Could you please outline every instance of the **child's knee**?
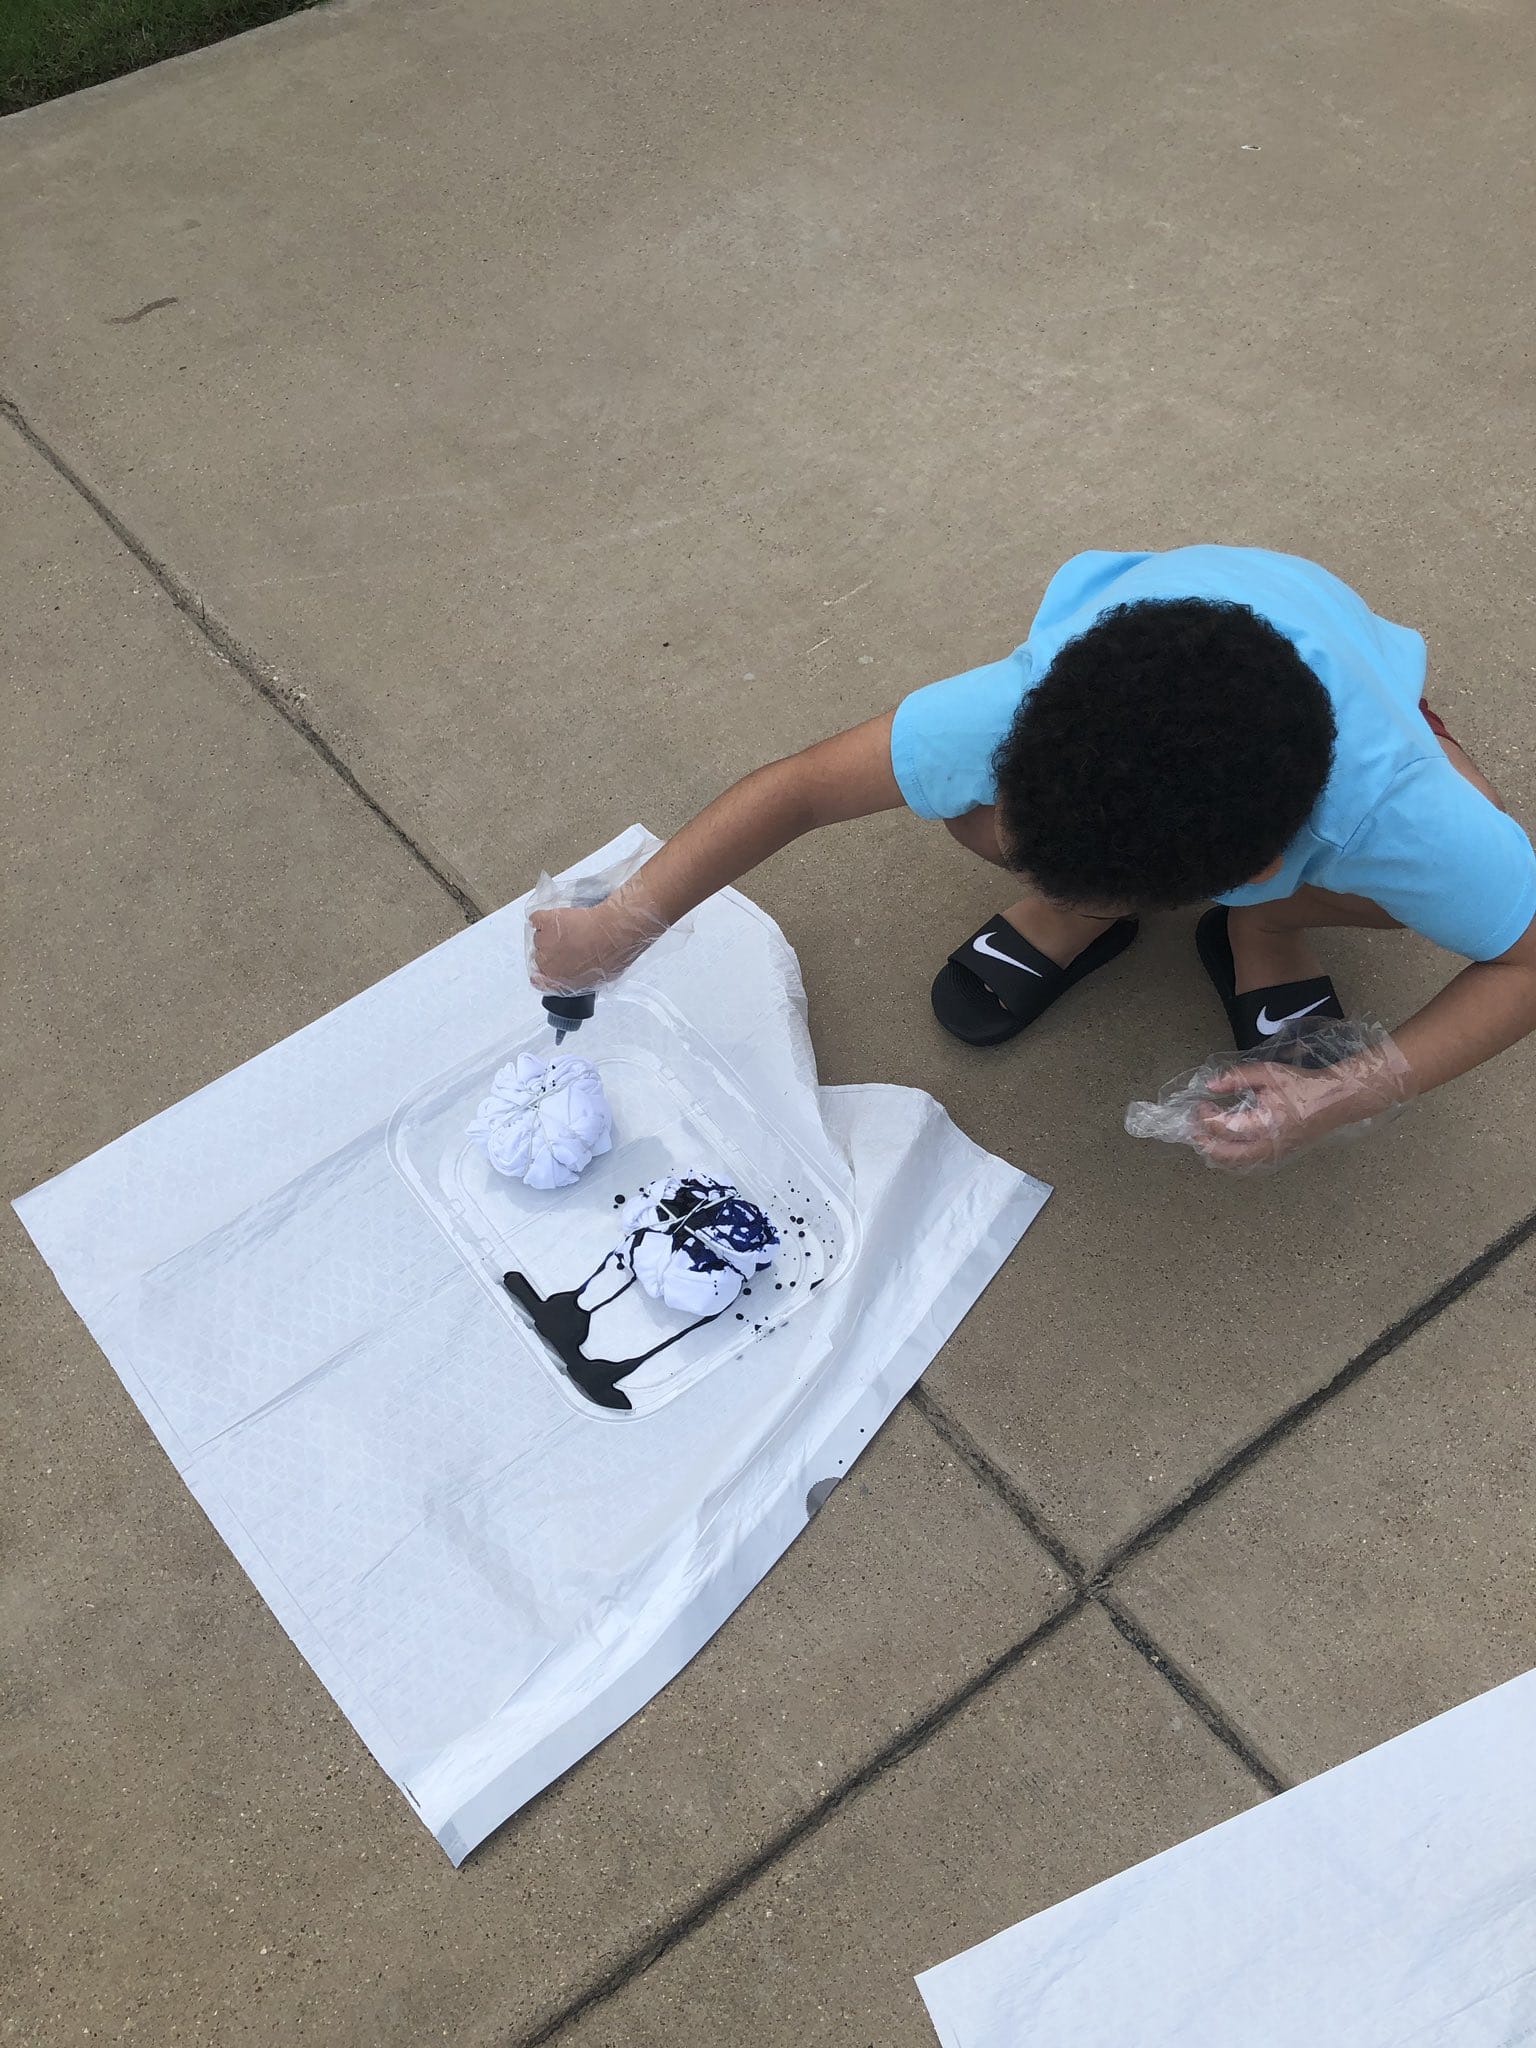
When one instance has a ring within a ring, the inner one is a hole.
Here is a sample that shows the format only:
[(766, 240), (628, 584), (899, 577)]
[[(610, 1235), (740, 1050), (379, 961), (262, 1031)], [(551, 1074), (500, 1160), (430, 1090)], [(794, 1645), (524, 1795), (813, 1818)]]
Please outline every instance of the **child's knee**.
[(999, 867), (1007, 866), (997, 835), (995, 809), (989, 805), (944, 821), (946, 831), (965, 849)]

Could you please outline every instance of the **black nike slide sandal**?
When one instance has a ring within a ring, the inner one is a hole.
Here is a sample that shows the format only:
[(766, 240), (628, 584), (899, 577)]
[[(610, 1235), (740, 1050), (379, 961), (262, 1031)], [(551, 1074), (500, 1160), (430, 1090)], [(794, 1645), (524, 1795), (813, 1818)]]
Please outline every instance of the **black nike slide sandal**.
[(954, 1036), (974, 1046), (995, 1046), (1014, 1038), (1079, 981), (1117, 957), (1133, 942), (1140, 926), (1135, 918), (1120, 918), (1087, 945), (1066, 967), (1058, 966), (999, 914), (953, 953), (932, 984), (932, 1006), (939, 1023)]
[(1323, 976), (1236, 993), (1235, 969), (1228, 929), (1229, 908), (1219, 905), (1202, 915), (1196, 930), (1196, 951), (1226, 1010), (1236, 1048), (1242, 1053), (1260, 1049), (1293, 1026), (1303, 1030), (1311, 1019), (1344, 1019), (1345, 1013), (1332, 979)]

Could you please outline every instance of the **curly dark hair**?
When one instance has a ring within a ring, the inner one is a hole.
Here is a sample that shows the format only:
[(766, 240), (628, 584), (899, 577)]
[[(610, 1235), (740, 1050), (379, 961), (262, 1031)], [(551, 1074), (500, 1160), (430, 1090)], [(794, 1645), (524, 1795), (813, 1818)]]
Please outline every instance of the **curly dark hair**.
[(1327, 782), (1337, 730), (1328, 693), (1287, 637), (1244, 605), (1198, 599), (1154, 599), (1113, 608), (1062, 649), (1024, 701), (996, 757), (998, 819), (1010, 862), (1050, 898), (1066, 904), (1152, 909), (1181, 907), (1240, 887), (1276, 859), (1306, 820)]

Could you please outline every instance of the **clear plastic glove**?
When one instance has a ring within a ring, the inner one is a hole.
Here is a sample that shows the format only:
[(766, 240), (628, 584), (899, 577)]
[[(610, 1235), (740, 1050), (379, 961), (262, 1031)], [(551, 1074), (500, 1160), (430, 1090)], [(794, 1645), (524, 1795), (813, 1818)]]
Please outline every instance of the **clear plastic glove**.
[(525, 946), (530, 982), (543, 993), (570, 995), (601, 989), (614, 981), (670, 927), (630, 884), (649, 857), (646, 853), (609, 869), (564, 880), (542, 875), (532, 895), (525, 923)]
[(1248, 1054), (1218, 1055), (1165, 1085), (1156, 1101), (1134, 1101), (1126, 1110), (1125, 1127), (1130, 1135), (1190, 1145), (1209, 1167), (1239, 1174), (1273, 1170), (1314, 1145), (1355, 1136), (1398, 1113), (1417, 1091), (1409, 1065), (1386, 1029), (1370, 1020), (1323, 1021)]

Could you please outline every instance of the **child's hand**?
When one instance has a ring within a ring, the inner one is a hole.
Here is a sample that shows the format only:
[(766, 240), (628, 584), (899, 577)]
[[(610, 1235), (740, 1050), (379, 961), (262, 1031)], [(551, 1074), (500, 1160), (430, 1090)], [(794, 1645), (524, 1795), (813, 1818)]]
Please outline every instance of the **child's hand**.
[(605, 916), (607, 904), (588, 908), (565, 908), (531, 912), (528, 920), (533, 934), (532, 980), (535, 987), (546, 992), (573, 993), (601, 986), (612, 974), (607, 965), (609, 947)]
[(1264, 1055), (1217, 1056), (1165, 1085), (1156, 1101), (1134, 1101), (1126, 1111), (1126, 1129), (1132, 1136), (1191, 1146), (1208, 1166), (1238, 1174), (1273, 1169), (1304, 1150), (1343, 1133), (1352, 1135), (1402, 1108), (1418, 1091), (1416, 1072), (1389, 1033), (1370, 1019), (1327, 1020), (1307, 1031), (1275, 1040)]
[[(1400, 1109), (1417, 1092), (1414, 1073), (1393, 1039), (1378, 1026), (1346, 1022), (1321, 1026), (1316, 1034), (1303, 1034), (1284, 1050), (1292, 1057), (1240, 1062), (1206, 1082), (1191, 1141), (1207, 1164), (1227, 1171), (1246, 1172), (1279, 1166), (1299, 1152), (1339, 1133)], [(1365, 1036), (1362, 1048), (1331, 1063), (1307, 1062), (1306, 1046), (1327, 1034)]]
[(1192, 1143), (1208, 1165), (1227, 1171), (1245, 1172), (1277, 1166), (1298, 1151), (1350, 1123), (1369, 1117), (1384, 1105), (1370, 1092), (1355, 1084), (1342, 1068), (1308, 1070), (1282, 1064), (1258, 1062), (1239, 1066), (1207, 1083), (1208, 1098), (1198, 1109)]
[(528, 920), (531, 936), (530, 976), (535, 987), (547, 993), (573, 993), (600, 988), (615, 980), (666, 928), (666, 921), (623, 891), (593, 907), (564, 907), (530, 912)]

